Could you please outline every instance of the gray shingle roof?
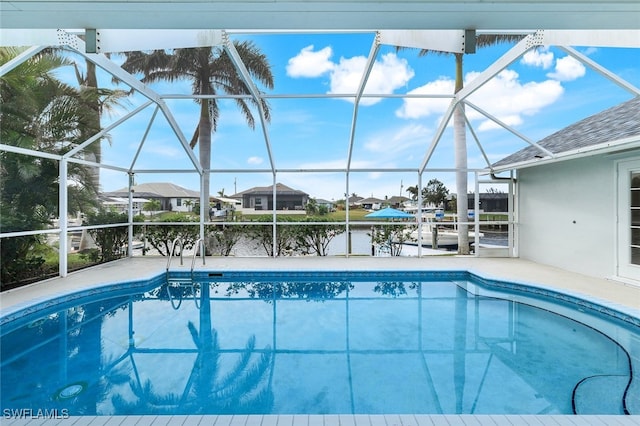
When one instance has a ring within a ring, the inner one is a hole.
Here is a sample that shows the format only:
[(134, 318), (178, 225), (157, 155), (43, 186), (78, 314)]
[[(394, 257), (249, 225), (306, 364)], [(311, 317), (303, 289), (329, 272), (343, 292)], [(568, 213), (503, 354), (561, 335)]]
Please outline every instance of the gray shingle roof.
[[(555, 154), (600, 144), (608, 143), (640, 135), (640, 95), (630, 100), (579, 121), (544, 138), (538, 142), (539, 145)], [(535, 160), (547, 155), (535, 147), (529, 146), (493, 164), (494, 167), (498, 167)]]
[[(200, 196), (199, 192), (187, 189), (172, 183), (144, 183), (132, 187), (137, 197), (143, 197), (152, 198), (156, 197), (167, 198), (199, 198)], [(128, 188), (123, 188), (118, 190), (104, 193), (107, 196), (128, 196)]]
[[(237, 198), (241, 197), (246, 194), (257, 195), (271, 195), (273, 192), (273, 185), (269, 186), (259, 187), (254, 187), (244, 191), (238, 193), (231, 196), (233, 198)], [(284, 195), (309, 195), (304, 192), (299, 190), (293, 189), (281, 183), (276, 183), (276, 190), (277, 194)]]

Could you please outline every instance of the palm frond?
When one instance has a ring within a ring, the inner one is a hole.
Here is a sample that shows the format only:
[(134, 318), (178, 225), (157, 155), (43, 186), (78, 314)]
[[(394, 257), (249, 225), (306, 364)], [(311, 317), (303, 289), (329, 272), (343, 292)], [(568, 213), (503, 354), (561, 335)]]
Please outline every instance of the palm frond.
[[(244, 350), (234, 366), (220, 382), (219, 384), (219, 388), (224, 388), (230, 385), (234, 381), (236, 377), (240, 376), (242, 372), (249, 364), (253, 351), (255, 347), (255, 335), (252, 335), (249, 339), (246, 345)], [(215, 392), (219, 389), (214, 389), (213, 392)]]
[(476, 47), (481, 48), (499, 44), (504, 43), (516, 43), (523, 39), (527, 35), (521, 34), (481, 34), (476, 37)]

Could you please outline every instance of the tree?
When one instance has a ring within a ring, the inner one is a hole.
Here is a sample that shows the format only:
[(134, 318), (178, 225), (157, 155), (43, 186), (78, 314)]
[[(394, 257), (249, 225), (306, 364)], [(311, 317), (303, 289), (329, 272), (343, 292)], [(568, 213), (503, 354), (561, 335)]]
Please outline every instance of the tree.
[[(90, 125), (80, 130), (80, 141), (88, 140), (101, 130), (101, 117), (104, 112), (109, 112), (116, 106), (121, 106), (120, 100), (127, 96), (127, 92), (120, 90), (111, 90), (98, 87), (97, 69), (95, 63), (85, 59), (86, 72), (82, 72), (78, 63), (73, 62), (77, 83), (78, 81), (80, 99), (84, 106), (82, 110), (86, 120)], [(97, 140), (84, 149), (85, 158), (100, 163), (102, 157), (101, 140)], [(91, 184), (89, 188), (92, 197), (96, 200), (100, 187), (100, 167), (90, 166), (90, 174)], [(81, 202), (72, 203), (78, 197), (71, 191), (69, 195), (70, 205), (73, 203), (77, 211), (85, 210)], [(83, 229), (80, 245), (81, 249), (86, 248), (88, 244), (87, 231)]]
[(102, 262), (106, 262), (123, 257), (124, 253), (123, 248), (128, 241), (128, 228), (126, 224), (128, 217), (126, 213), (120, 213), (108, 211), (97, 211), (99, 212), (89, 213), (87, 217), (87, 225), (94, 225), (125, 223), (125, 225), (119, 227), (99, 228), (89, 230), (89, 233), (94, 240), (97, 246), (100, 248), (99, 259), (94, 259)]
[[(84, 131), (97, 131), (84, 113), (84, 107), (78, 91), (56, 79), (51, 73), (58, 68), (70, 65), (69, 61), (54, 52), (47, 50), (25, 62), (0, 78), (0, 138), (4, 144), (32, 150), (62, 155), (83, 141), (82, 136)], [(58, 164), (55, 160), (2, 151), (0, 155), (0, 217), (0, 232), (6, 232), (45, 229), (51, 225), (52, 218), (58, 216), (59, 173)], [(35, 250), (45, 242), (41, 235), (3, 239), (1, 245), (2, 283), (7, 284), (23, 278), (27, 275), (37, 275), (45, 260)], [(70, 184), (70, 194), (75, 196), (75, 200), (95, 204), (95, 198), (89, 195), (94, 191), (88, 168), (69, 162), (67, 174)], [(19, 50), (3, 48), (0, 52), (0, 63), (4, 64), (18, 54)]]
[[(211, 48), (175, 49), (170, 51), (164, 50), (156, 50), (149, 53), (139, 52), (127, 53), (122, 68), (133, 73), (143, 73), (143, 83), (162, 81), (172, 82), (183, 78), (191, 81), (194, 95), (215, 95), (221, 92), (232, 95), (246, 95), (251, 94), (238, 73), (231, 59), (223, 49), (215, 47)], [(190, 142), (192, 149), (199, 143), (199, 161), (204, 171), (203, 190), (208, 199), (210, 192), (211, 134), (216, 131), (220, 111), (217, 98), (199, 98), (194, 101), (200, 105), (200, 113), (197, 127)], [(250, 41), (236, 42), (234, 45), (251, 76), (268, 88), (273, 88), (273, 77), (270, 66), (265, 55)], [(247, 99), (238, 97), (234, 99), (249, 126), (255, 129), (255, 122), (250, 105), (262, 106), (266, 120), (270, 120), (270, 108), (264, 99), (261, 105), (253, 98)]]
[(150, 245), (154, 248), (163, 256), (168, 256), (171, 250), (171, 245), (176, 238), (180, 238), (182, 243), (181, 249), (191, 249), (195, 244), (199, 237), (199, 229), (193, 218), (189, 216), (177, 213), (173, 213), (163, 218), (160, 222), (191, 222), (195, 225), (158, 225), (156, 226), (148, 225), (146, 229), (147, 235)]
[[(74, 69), (77, 82), (80, 88), (79, 92), (81, 100), (85, 107), (83, 111), (86, 117), (86, 121), (92, 126), (81, 130), (81, 138), (83, 141), (92, 137), (101, 130), (101, 120), (102, 114), (111, 112), (115, 107), (122, 106), (122, 101), (129, 93), (123, 90), (112, 90), (98, 87), (97, 67), (92, 61), (85, 60), (85, 73), (80, 69), (80, 65), (76, 62), (72, 62)], [(101, 161), (101, 140), (97, 140), (84, 150), (86, 156), (98, 163)], [(100, 188), (100, 179), (99, 168), (91, 167), (92, 179), (92, 185), (98, 192)]]
[(212, 253), (221, 255), (222, 256), (229, 256), (231, 253), (234, 247), (246, 233), (246, 225), (217, 225), (215, 226), (208, 227), (208, 234), (210, 237), (207, 241), (207, 250), (211, 250)]
[(159, 200), (156, 199), (152, 199), (144, 203), (143, 208), (150, 213), (151, 218), (153, 218), (153, 212), (158, 211), (160, 210), (161, 206), (161, 204)]
[(415, 186), (413, 186), (407, 187), (406, 191), (409, 192), (411, 200), (416, 201), (417, 201), (418, 197), (418, 188), (416, 184)]
[(414, 227), (408, 226), (405, 224), (383, 224), (381, 225), (376, 225), (372, 227), (372, 233), (367, 235), (372, 236), (372, 242), (384, 250), (388, 251), (391, 256), (400, 256), (404, 243), (411, 240), (410, 234)]
[(449, 191), (444, 184), (435, 178), (430, 180), (427, 184), (427, 186), (423, 188), (423, 193), (424, 203), (430, 203), (438, 207), (445, 202), (446, 198), (449, 193)]
[[(454, 142), (456, 175), (456, 192), (458, 197), (457, 208), (458, 221), (467, 221), (468, 207), (467, 188), (468, 184), (467, 167), (467, 155), (466, 132), (464, 105), (459, 103), (453, 113)], [(517, 34), (481, 34), (476, 37), (476, 47), (481, 48), (505, 42), (517, 42), (525, 36)], [(454, 95), (463, 89), (463, 53), (453, 53), (455, 60), (455, 80)], [(468, 225), (458, 225), (459, 232), (458, 235), (458, 254), (469, 254)], [(419, 54), (421, 57), (431, 53), (442, 54), (449, 54), (445, 52), (422, 49)]]
[[(310, 225), (292, 226), (296, 231), (297, 249), (305, 254), (312, 253), (318, 256), (326, 256), (329, 244), (336, 236), (345, 232), (345, 227), (341, 225), (324, 224), (322, 225)], [(323, 217), (307, 217), (302, 222), (329, 222), (330, 219)]]
[[(297, 237), (295, 225), (277, 225), (275, 244), (275, 255), (274, 252), (274, 243), (273, 226), (266, 223), (272, 221), (272, 216), (259, 216), (254, 221), (263, 223), (260, 225), (248, 225), (246, 229), (248, 237), (253, 240), (264, 249), (268, 256), (281, 256), (293, 253), (296, 249), (296, 241)], [(283, 217), (278, 219), (279, 222), (292, 222), (294, 219)]]

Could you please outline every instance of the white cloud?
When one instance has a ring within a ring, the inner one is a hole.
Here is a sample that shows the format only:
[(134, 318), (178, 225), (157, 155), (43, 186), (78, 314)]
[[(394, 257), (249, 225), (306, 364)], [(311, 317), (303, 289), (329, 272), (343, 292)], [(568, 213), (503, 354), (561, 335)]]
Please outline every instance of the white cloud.
[[(516, 126), (522, 124), (523, 120), (521, 116), (517, 114), (510, 115), (501, 117), (500, 116), (500, 120), (507, 125), (512, 126)], [(484, 131), (498, 129), (502, 127), (495, 122), (491, 120), (484, 120), (477, 128), (478, 131)]]
[(544, 69), (549, 69), (553, 65), (554, 55), (553, 53), (548, 51), (548, 48), (542, 48), (530, 50), (524, 54), (521, 60), (523, 64), (537, 67), (541, 67)]
[[(543, 108), (554, 103), (560, 98), (564, 91), (560, 83), (554, 80), (547, 80), (540, 82), (530, 82), (524, 83), (520, 82), (518, 73), (512, 70), (504, 70), (482, 87), (470, 97), (470, 101), (509, 125), (517, 125), (523, 122), (522, 116), (531, 116), (537, 113)], [(486, 121), (480, 124), (479, 130), (487, 130), (495, 127), (495, 123)], [(470, 73), (466, 77), (474, 79), (476, 73)], [(474, 115), (471, 119), (476, 119), (481, 117)]]
[(583, 52), (584, 55), (590, 56), (598, 52), (598, 48), (594, 47), (587, 47)]
[[(332, 51), (331, 47), (326, 47), (318, 51), (314, 51), (314, 46), (310, 45), (302, 49), (299, 54), (288, 60), (287, 75), (294, 77), (319, 77), (328, 73), (330, 78), (328, 94), (352, 94), (356, 92), (362, 78), (367, 61), (366, 56), (356, 56), (349, 58), (342, 57), (337, 63), (331, 61)], [(389, 94), (398, 88), (405, 86), (414, 75), (414, 71), (410, 67), (407, 60), (399, 58), (395, 53), (387, 53), (374, 63), (372, 70), (367, 81), (365, 93), (376, 94)], [(381, 99), (371, 98), (362, 98), (361, 105), (371, 105), (377, 103)]]
[(252, 156), (247, 159), (247, 163), (251, 165), (259, 165), (263, 163), (264, 162), (263, 158), (256, 156)]
[[(186, 157), (185, 150), (176, 146), (162, 145), (157, 143), (155, 144), (149, 144), (142, 149), (146, 152), (156, 154), (161, 156), (171, 158), (182, 157)], [(169, 144), (172, 142), (168, 142)]]
[[(551, 80), (523, 83), (519, 79), (519, 74), (512, 70), (504, 70), (470, 96), (469, 101), (511, 126), (523, 123), (523, 116), (530, 116), (535, 114), (545, 107), (557, 101), (564, 91), (559, 81)], [(395, 112), (400, 118), (416, 119), (443, 114), (450, 102), (448, 99), (406, 99), (402, 107)], [(447, 78), (441, 78), (413, 91), (412, 93), (453, 94), (454, 81)], [(499, 126), (468, 107), (466, 111), (470, 120), (475, 121), (482, 120), (477, 130), (488, 130)], [(465, 77), (466, 82), (471, 81), (477, 77), (479, 73), (470, 71)]]
[(561, 81), (572, 81), (585, 75), (586, 70), (583, 64), (571, 56), (566, 56), (556, 60), (555, 71), (546, 75), (549, 77)]
[[(396, 111), (396, 116), (401, 118), (414, 119), (428, 116), (434, 114), (443, 114), (447, 109), (452, 100), (445, 98), (433, 98), (431, 99), (407, 98), (401, 108)], [(454, 81), (448, 78), (442, 77), (435, 81), (430, 82), (423, 86), (417, 88), (408, 92), (408, 94), (422, 94), (445, 95), (453, 95), (455, 86)]]
[[(390, 94), (396, 89), (405, 86), (414, 75), (414, 71), (409, 66), (407, 60), (398, 58), (394, 53), (389, 53), (382, 56), (381, 61), (375, 61), (368, 79), (366, 85), (364, 93), (375, 94)], [(329, 93), (334, 94), (343, 94), (356, 92), (362, 78), (367, 61), (367, 58), (363, 56), (348, 58), (341, 58), (338, 64), (335, 65), (330, 75), (330, 88)], [(378, 98), (365, 98), (361, 99), (360, 103), (363, 105), (373, 105), (381, 100)]]
[(393, 153), (395, 157), (403, 155), (403, 151), (411, 150), (416, 147), (424, 147), (426, 141), (428, 140), (432, 133), (428, 128), (420, 124), (410, 124), (399, 129), (393, 129), (382, 133), (378, 132), (369, 140), (364, 144), (364, 148), (369, 151), (376, 153), (387, 153), (386, 157), (381, 160), (386, 161), (390, 160), (389, 153)]
[(332, 48), (328, 46), (318, 51), (314, 51), (314, 45), (309, 45), (301, 50), (295, 57), (289, 59), (286, 68), (286, 72), (288, 76), (296, 78), (303, 77), (318, 77), (332, 69), (335, 64), (330, 59), (333, 53)]

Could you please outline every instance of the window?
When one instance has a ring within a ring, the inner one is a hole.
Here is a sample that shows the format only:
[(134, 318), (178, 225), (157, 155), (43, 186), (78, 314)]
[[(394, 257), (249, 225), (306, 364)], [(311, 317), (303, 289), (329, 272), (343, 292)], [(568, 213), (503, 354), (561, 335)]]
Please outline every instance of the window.
[(630, 260), (633, 265), (640, 265), (640, 171), (632, 171), (630, 178), (630, 239), (630, 247), (631, 253)]
[(179, 207), (182, 205), (182, 201), (181, 198), (177, 198), (176, 201), (176, 206)]
[(617, 275), (621, 277), (640, 281), (640, 158), (622, 161), (618, 163), (618, 184), (617, 235)]

